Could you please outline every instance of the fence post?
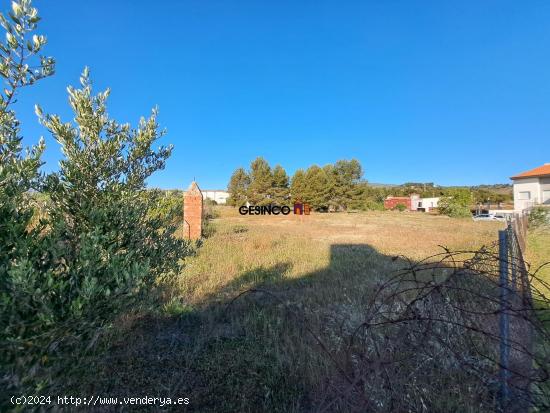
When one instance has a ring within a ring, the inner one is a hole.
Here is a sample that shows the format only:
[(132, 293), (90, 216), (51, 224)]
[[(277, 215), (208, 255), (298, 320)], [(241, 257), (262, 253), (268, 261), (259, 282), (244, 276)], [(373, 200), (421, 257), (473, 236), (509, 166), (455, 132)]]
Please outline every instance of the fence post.
[(500, 329), (500, 390), (498, 412), (503, 413), (508, 410), (509, 400), (509, 379), (510, 375), (509, 368), (509, 355), (510, 351), (509, 344), (509, 329), (508, 306), (508, 294), (509, 290), (508, 279), (508, 253), (507, 230), (499, 230), (499, 278), (500, 300), (499, 331)]
[(517, 267), (518, 263), (517, 259), (522, 255), (518, 250), (520, 250), (519, 241), (514, 230), (513, 226), (508, 226), (507, 230), (507, 234), (506, 241), (509, 253), (509, 260), (510, 264), (509, 267), (511, 271), (511, 289), (515, 296), (519, 289), (519, 283), (517, 279)]

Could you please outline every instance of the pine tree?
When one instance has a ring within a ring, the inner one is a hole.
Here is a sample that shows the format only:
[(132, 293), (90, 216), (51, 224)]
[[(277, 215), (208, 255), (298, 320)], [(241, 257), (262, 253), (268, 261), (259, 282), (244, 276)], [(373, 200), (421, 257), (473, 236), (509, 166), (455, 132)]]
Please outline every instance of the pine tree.
[(324, 170), (315, 164), (307, 169), (305, 176), (305, 182), (303, 194), (303, 201), (309, 203), (312, 208), (316, 210), (327, 210), (329, 206), (330, 192), (331, 187), (329, 178)]
[(326, 198), (327, 208), (330, 211), (334, 211), (339, 209), (339, 203), (337, 200), (337, 186), (338, 184), (334, 167), (331, 163), (322, 168), (325, 174), (327, 183), (326, 186), (326, 190), (327, 194)]
[(273, 185), (273, 175), (270, 167), (267, 161), (263, 157), (258, 157), (251, 163), (250, 172), (250, 177), (251, 181), (248, 190), (248, 200), (254, 205), (268, 205), (272, 203), (271, 195), (270, 192)]
[(235, 199), (230, 202), (242, 203), (244, 198), (241, 194), (246, 187), (246, 199), (255, 205), (286, 204), (293, 202), (308, 202), (315, 210), (344, 210), (349, 207), (360, 208), (365, 200), (365, 188), (359, 185), (359, 181), (362, 175), (362, 167), (356, 159), (338, 161), (333, 165), (326, 165), (322, 168), (316, 165), (311, 166), (306, 171), (299, 169), (293, 175), (289, 189), (289, 178), (282, 166), (276, 165), (272, 170), (265, 159), (259, 157), (251, 163), (250, 173), (248, 174), (241, 168), (235, 171), (228, 187)]
[(239, 206), (244, 205), (247, 201), (247, 195), (249, 186), (251, 181), (249, 176), (246, 171), (242, 168), (237, 168), (234, 172), (231, 177), (228, 187), (228, 192), (230, 193), (230, 197), (228, 201), (228, 205)]
[(287, 174), (283, 167), (277, 164), (273, 169), (273, 182), (271, 190), (271, 198), (273, 202), (278, 205), (289, 205), (289, 179)]
[(331, 204), (338, 210), (346, 210), (352, 201), (357, 199), (358, 193), (357, 188), (357, 184), (363, 173), (360, 163), (357, 160), (353, 159), (350, 161), (344, 160), (340, 160), (335, 163), (331, 171), (332, 173), (331, 179), (332, 183), (331, 194)]
[(305, 190), (305, 173), (303, 169), (297, 169), (294, 174), (291, 181), (290, 192), (292, 202), (301, 202), (304, 200)]

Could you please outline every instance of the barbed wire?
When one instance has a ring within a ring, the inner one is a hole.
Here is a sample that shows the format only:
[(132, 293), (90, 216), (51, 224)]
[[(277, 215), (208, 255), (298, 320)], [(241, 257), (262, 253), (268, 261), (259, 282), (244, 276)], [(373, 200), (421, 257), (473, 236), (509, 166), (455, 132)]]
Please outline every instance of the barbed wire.
[[(550, 318), (550, 284), (539, 277), (540, 270), (550, 262), (530, 272), (520, 255), (503, 263), (498, 251), (498, 242), (473, 251), (469, 250), (453, 251), (441, 246), (442, 252), (416, 262), (400, 255), (393, 258), (405, 263), (404, 267), (375, 285), (364, 307), (363, 320), (349, 332), (340, 329), (339, 334), (346, 345), (336, 350), (321, 338), (322, 334), (314, 330), (303, 311), (291, 305), (276, 294), (265, 289), (254, 288), (239, 294), (229, 305), (242, 296), (252, 293), (267, 294), (283, 305), (286, 311), (314, 340), (335, 367), (339, 375), (325, 384), (324, 397), (311, 409), (318, 412), (401, 411), (526, 411), (533, 406), (542, 409), (550, 408), (549, 378), (550, 340), (548, 325)], [(518, 283), (502, 285), (500, 276), (503, 266), (519, 274)], [(498, 326), (502, 315), (506, 315), (510, 334), (504, 338)], [(501, 391), (503, 378), (510, 394), (504, 400)], [(509, 359), (503, 364), (501, 348), (507, 349)]]

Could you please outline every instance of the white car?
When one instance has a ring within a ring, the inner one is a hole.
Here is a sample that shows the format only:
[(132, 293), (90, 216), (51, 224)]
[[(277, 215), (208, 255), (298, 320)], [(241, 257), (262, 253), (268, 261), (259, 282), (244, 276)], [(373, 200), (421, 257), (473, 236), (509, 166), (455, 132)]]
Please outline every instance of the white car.
[(503, 215), (489, 214), (479, 214), (472, 217), (474, 221), (505, 221), (506, 219)]

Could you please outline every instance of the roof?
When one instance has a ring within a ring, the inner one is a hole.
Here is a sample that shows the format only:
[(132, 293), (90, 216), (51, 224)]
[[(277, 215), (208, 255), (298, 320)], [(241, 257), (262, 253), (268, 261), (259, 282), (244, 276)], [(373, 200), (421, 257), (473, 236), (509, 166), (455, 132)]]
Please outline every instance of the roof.
[(545, 164), (541, 166), (525, 172), (519, 174), (511, 177), (512, 180), (517, 179), (528, 178), (535, 177), (550, 176), (550, 163), (545, 163)]
[(201, 190), (200, 189), (195, 181), (193, 181), (188, 188), (186, 192), (187, 195), (191, 195), (193, 194), (197, 195), (198, 194), (202, 194)]

